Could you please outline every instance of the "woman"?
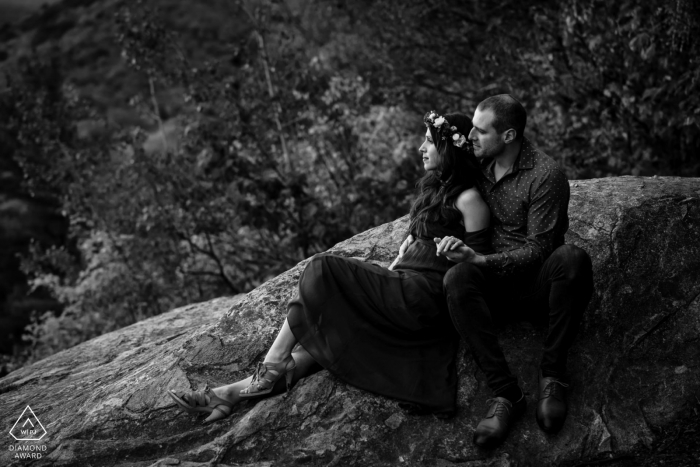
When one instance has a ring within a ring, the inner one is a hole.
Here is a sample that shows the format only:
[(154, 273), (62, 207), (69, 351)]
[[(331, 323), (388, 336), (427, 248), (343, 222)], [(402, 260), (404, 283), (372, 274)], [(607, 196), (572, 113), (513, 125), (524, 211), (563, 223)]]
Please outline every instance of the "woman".
[(351, 385), (400, 400), (410, 407), (430, 411), (439, 416), (449, 416), (455, 411), (457, 380), (455, 360), (458, 338), (450, 319), (443, 294), (442, 279), (451, 265), (449, 251), (462, 240), (478, 253), (490, 253), (488, 229), (490, 213), (475, 186), (475, 178), (479, 172), (478, 164), (466, 139), (472, 127), (470, 119), (462, 114), (448, 114), (443, 117), (431, 111), (424, 118), (427, 129), (420, 151), (426, 173), (419, 183), (418, 196), (410, 211), (409, 236), (401, 247), (398, 258), (388, 269), (364, 261), (325, 254), (313, 257), (300, 277), (298, 296), (288, 304), (288, 316), (265, 358), (252, 377), (229, 385), (180, 395), (170, 390), (171, 396), (183, 410), (210, 413), (205, 423), (229, 416), (233, 405), (242, 399), (262, 396), (279, 392), (320, 365)]

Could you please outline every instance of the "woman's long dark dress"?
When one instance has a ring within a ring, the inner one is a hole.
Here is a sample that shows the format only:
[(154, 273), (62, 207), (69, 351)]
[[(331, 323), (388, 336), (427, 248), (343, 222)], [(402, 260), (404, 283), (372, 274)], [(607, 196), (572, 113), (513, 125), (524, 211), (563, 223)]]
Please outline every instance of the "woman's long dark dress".
[(462, 224), (455, 222), (445, 227), (436, 223), (426, 223), (425, 233), (413, 242), (393, 271), (364, 261), (322, 253), (312, 258), (300, 277), (298, 296), (289, 303), (288, 323), (298, 341), (318, 363), (341, 379), (359, 388), (421, 406), (437, 414), (450, 414), (455, 410), (457, 382), (455, 358), (459, 338), (450, 319), (443, 293), (442, 279), (453, 263), (437, 254), (433, 237), (455, 236), (480, 253), (490, 253), (490, 241), (487, 229), (466, 234)]

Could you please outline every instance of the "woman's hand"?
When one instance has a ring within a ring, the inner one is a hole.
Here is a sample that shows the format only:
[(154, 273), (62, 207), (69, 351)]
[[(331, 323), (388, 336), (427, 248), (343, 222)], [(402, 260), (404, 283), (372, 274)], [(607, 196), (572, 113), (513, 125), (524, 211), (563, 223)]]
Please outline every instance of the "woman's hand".
[(407, 238), (405, 240), (400, 247), (399, 252), (399, 258), (401, 258), (410, 245), (414, 242), (414, 238), (413, 236), (409, 234)]
[(405, 252), (408, 248), (413, 242), (414, 241), (414, 237), (413, 236), (409, 234), (407, 238), (405, 240), (400, 247), (398, 256), (397, 257), (394, 261), (389, 267), (388, 269), (391, 270), (396, 266), (403, 256)]
[(436, 237), (434, 241), (437, 245), (437, 250), (436, 255), (441, 255), (454, 262), (473, 262), (476, 256), (476, 252), (470, 248), (462, 241), (454, 237), (445, 237), (441, 239)]

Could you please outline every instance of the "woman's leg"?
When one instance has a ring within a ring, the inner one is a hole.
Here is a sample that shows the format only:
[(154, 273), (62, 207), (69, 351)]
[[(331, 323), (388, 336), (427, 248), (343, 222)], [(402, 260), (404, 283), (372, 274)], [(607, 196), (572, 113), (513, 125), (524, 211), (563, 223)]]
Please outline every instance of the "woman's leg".
[[(300, 345), (295, 348), (296, 340), (290, 329), (286, 319), (277, 337), (273, 343), (264, 361), (278, 362), (283, 360), (291, 353), (296, 365), (293, 376), (292, 382), (293, 386), (300, 379), (321, 369), (320, 365), (316, 363), (308, 352)], [(252, 380), (252, 376), (227, 385), (211, 389), (216, 396), (233, 403), (237, 403), (242, 399), (239, 395), (240, 391), (248, 387)], [(284, 378), (280, 378), (276, 383), (270, 395), (282, 393), (286, 388), (286, 382)], [(215, 412), (206, 419), (216, 416)]]
[[(309, 353), (300, 346), (291, 354), (296, 364), (294, 372), (292, 384), (296, 384), (298, 380), (320, 369)], [(240, 400), (239, 394), (241, 390), (248, 387), (252, 379), (252, 376), (227, 385), (212, 389), (217, 396), (229, 401), (236, 403)], [(285, 379), (281, 378), (276, 384), (271, 394), (277, 394), (283, 392), (286, 387)]]
[(282, 327), (267, 354), (262, 365), (258, 368), (262, 371), (256, 372), (257, 377), (253, 379), (250, 385), (240, 393), (241, 397), (256, 397), (270, 393), (274, 388), (278, 380), (284, 376), (287, 386), (291, 384), (296, 364), (291, 355), (293, 349), (297, 342), (295, 337), (291, 330), (287, 320), (285, 320)]
[(266, 362), (277, 363), (282, 361), (291, 354), (293, 349), (297, 342), (297, 341), (289, 326), (287, 319), (285, 319), (284, 323), (271, 347), (270, 348), (264, 360)]

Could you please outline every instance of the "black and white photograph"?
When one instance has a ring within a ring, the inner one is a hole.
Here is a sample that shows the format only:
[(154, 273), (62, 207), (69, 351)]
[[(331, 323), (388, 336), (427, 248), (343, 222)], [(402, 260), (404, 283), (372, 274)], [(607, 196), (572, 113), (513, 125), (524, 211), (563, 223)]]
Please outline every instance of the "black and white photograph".
[(402, 467), (700, 467), (700, 1), (691, 0), (0, 0), (0, 415), (2, 434), (0, 465), (11, 467)]

